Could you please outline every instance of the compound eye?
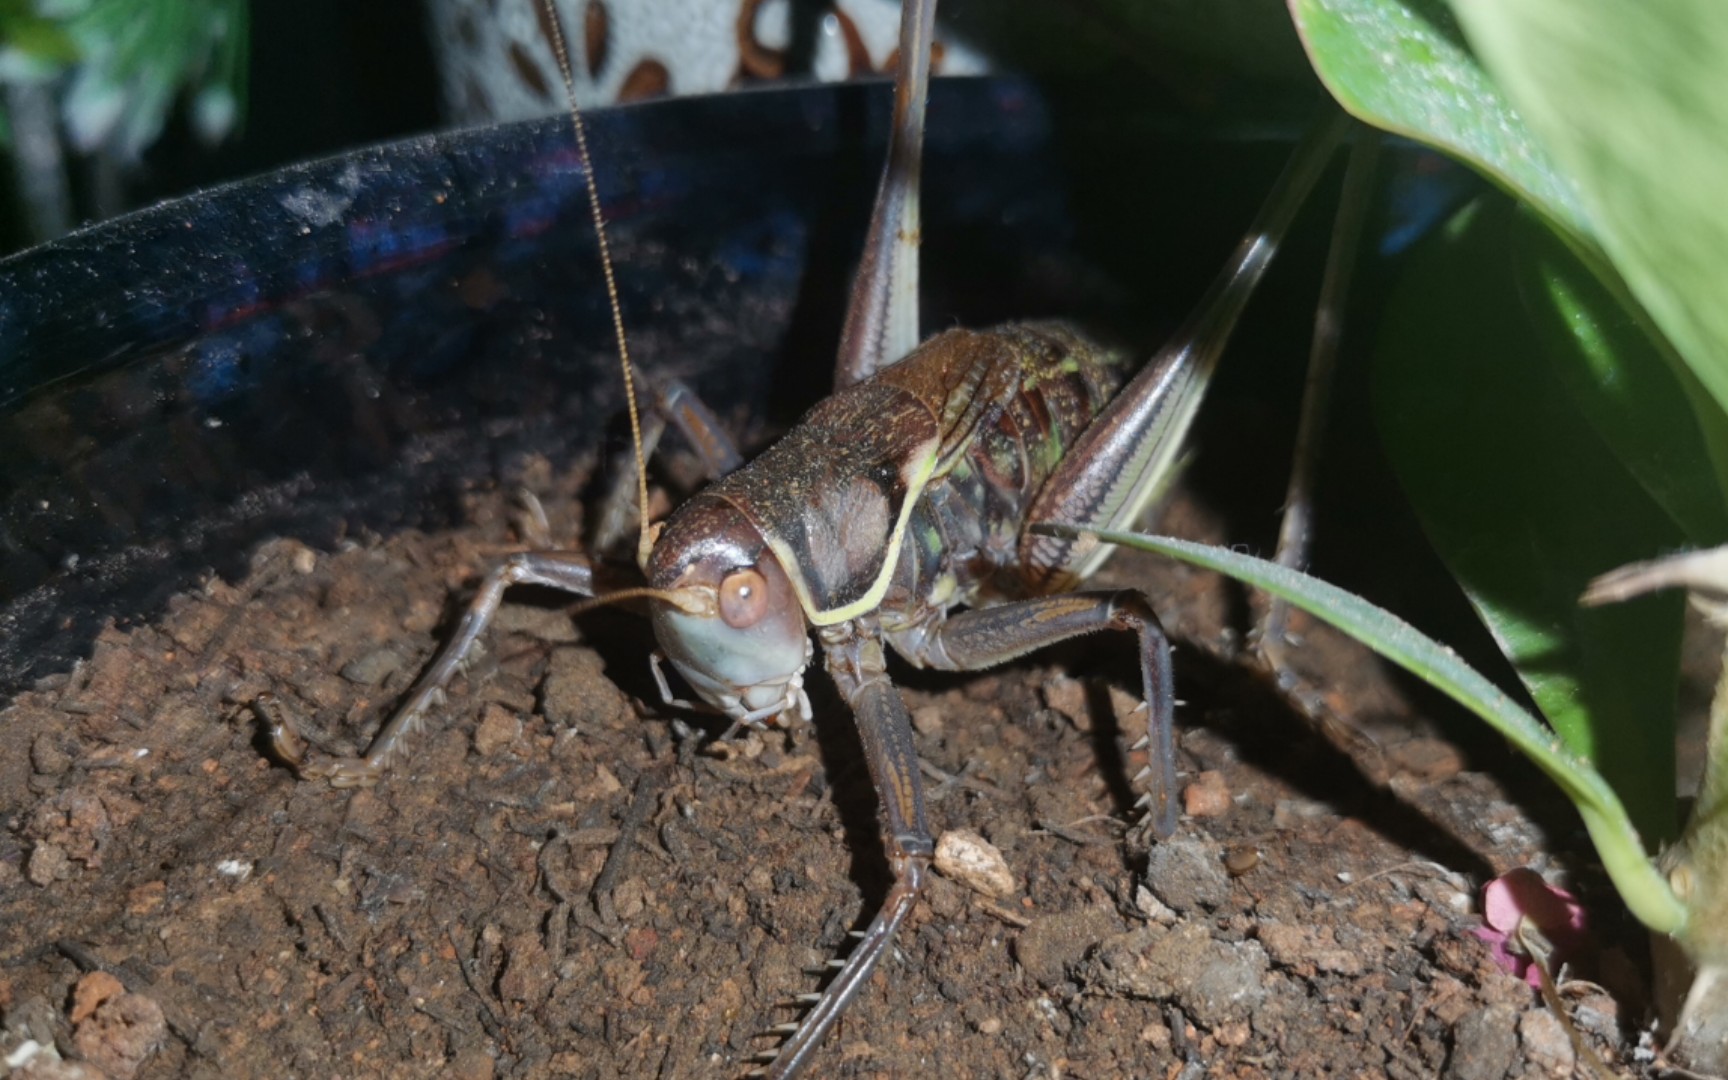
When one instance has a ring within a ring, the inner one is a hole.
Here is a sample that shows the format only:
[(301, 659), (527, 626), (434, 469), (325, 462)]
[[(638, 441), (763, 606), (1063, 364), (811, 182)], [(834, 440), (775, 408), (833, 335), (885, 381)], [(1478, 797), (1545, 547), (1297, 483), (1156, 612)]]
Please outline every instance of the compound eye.
[(747, 628), (758, 622), (767, 612), (768, 600), (766, 582), (762, 575), (753, 568), (746, 568), (729, 573), (720, 584), (719, 609), (723, 622), (735, 629)]

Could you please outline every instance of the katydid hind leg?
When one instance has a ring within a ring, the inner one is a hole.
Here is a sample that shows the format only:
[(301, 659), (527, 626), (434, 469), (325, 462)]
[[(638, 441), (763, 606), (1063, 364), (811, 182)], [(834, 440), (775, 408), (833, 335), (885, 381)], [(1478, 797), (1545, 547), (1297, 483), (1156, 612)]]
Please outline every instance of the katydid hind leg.
[(923, 891), (936, 846), (926, 817), (919, 763), (909, 715), (899, 692), (887, 678), (882, 639), (873, 626), (850, 622), (822, 630), (828, 669), (841, 695), (851, 709), (869, 770), (881, 805), (884, 846), (895, 878), (880, 908), (844, 961), (836, 961), (838, 971), (799, 1020), (770, 1033), (787, 1037), (782, 1045), (757, 1057), (765, 1063), (759, 1074), (783, 1080), (799, 1073), (891, 947), (895, 935)]
[[(371, 787), (385, 772), (408, 757), (407, 740), (422, 728), (426, 714), (442, 700), (444, 687), (462, 665), (497, 612), (507, 588), (520, 584), (540, 585), (583, 596), (595, 595), (594, 571), (587, 559), (570, 552), (530, 552), (511, 556), (487, 575), (450, 638), (418, 679), (392, 717), (377, 734), (363, 757), (296, 763), (302, 777), (326, 779), (335, 787)], [(290, 761), (299, 761), (292, 732), (271, 735), (278, 756)]]
[(856, 384), (909, 353), (920, 341), (919, 314), (920, 177), (936, 0), (904, 0), (902, 15), (890, 147), (859, 266), (852, 287), (836, 365), (834, 385), (837, 390)]
[[(1340, 113), (1312, 129), (1299, 145), (1253, 223), (1193, 313), (1169, 343), (1101, 411), (1044, 484), (1026, 519), (1029, 523), (1054, 522), (1088, 528), (1129, 529), (1164, 490), (1219, 359), (1247, 303), (1257, 287), (1296, 214), (1326, 166), (1346, 122)], [(1111, 550), (1090, 537), (1076, 539), (1027, 530), (1020, 538), (1020, 567), (1034, 591), (1052, 592), (1083, 581), (1102, 563)]]
[(1169, 641), (1148, 599), (1141, 592), (1101, 590), (1048, 596), (955, 613), (938, 622), (889, 637), (893, 646), (914, 663), (942, 670), (971, 671), (992, 667), (1065, 640), (1105, 630), (1130, 631), (1137, 634), (1147, 727), (1148, 764), (1134, 780), (1143, 789), (1138, 805), (1146, 811), (1145, 829), (1160, 840), (1174, 833), (1177, 816), (1173, 670)]
[[(1335, 220), (1317, 305), (1300, 417), (1275, 561), (1295, 570), (1305, 570), (1312, 539), (1312, 499), (1321, 446), (1324, 436), (1348, 296), (1371, 195), (1378, 138), (1369, 128), (1360, 127), (1352, 144), (1341, 200)], [(1286, 644), (1287, 602), (1272, 598), (1256, 635), (1262, 655), (1275, 670), (1287, 669), (1280, 655)]]
[[(1321, 444), (1324, 436), (1335, 367), (1344, 327), (1345, 310), (1370, 203), (1380, 136), (1368, 127), (1356, 125), (1317, 306), (1300, 418), (1275, 561), (1292, 569), (1305, 570), (1312, 541), (1312, 505)], [(1298, 643), (1287, 633), (1288, 603), (1270, 596), (1251, 639), (1257, 654), (1280, 691), (1326, 739), (1358, 762), (1375, 762), (1371, 775), (1384, 775), (1381, 748), (1327, 704), (1326, 697), (1294, 668), (1293, 652)]]

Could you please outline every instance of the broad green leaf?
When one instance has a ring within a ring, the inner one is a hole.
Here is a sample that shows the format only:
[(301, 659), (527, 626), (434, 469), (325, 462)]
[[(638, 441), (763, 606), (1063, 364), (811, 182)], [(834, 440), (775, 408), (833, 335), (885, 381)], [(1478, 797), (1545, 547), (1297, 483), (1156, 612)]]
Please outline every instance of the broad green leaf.
[[(1637, 831), (1613, 789), (1588, 762), (1568, 749), (1546, 728), (1450, 650), (1401, 619), (1355, 595), (1300, 572), (1223, 548), (1175, 539), (1126, 533), (1098, 532), (1102, 540), (1158, 553), (1226, 574), (1287, 601), (1334, 626), (1435, 687), (1483, 719), (1524, 753), (1563, 790), (1580, 812), (1610, 878), (1633, 914), (1651, 930), (1675, 935), (1685, 932), (1687, 913), (1648, 858)], [(1076, 533), (1070, 526), (1037, 526), (1040, 531)]]
[(1718, 0), (1667, 0), (1653, 5), (1618, 0), (1452, 0), (1471, 41), (1506, 94), (1555, 160), (1572, 175), (1598, 239), (1629, 286), (1723, 408), (1728, 409), (1728, 230), (1721, 203), (1728, 188), (1728, 5)]
[(1684, 364), (1673, 364), (1664, 343), (1646, 333), (1641, 322), (1626, 311), (1621, 295), (1605, 287), (1554, 233), (1521, 215), (1514, 223), (1511, 235), (1515, 277), (1523, 287), (1522, 299), (1554, 374), (1571, 394), (1571, 400), (1645, 490), (1684, 531), (1689, 542), (1704, 548), (1728, 542), (1728, 498), (1712, 466), (1713, 452), (1704, 435), (1707, 424), (1721, 428), (1724, 416), (1707, 394), (1700, 391)]
[(1388, 454), (1431, 539), (1547, 717), (1569, 747), (1601, 768), (1646, 836), (1665, 841), (1674, 834), (1673, 727), (1682, 607), (1679, 597), (1652, 597), (1604, 608), (1581, 609), (1577, 599), (1592, 576), (1682, 544), (1684, 536), (1584, 419), (1543, 355), (1546, 343), (1534, 331), (1523, 299), (1535, 285), (1519, 279), (1509, 240), (1520, 212), (1504, 199), (1483, 199), (1418, 248), (1388, 304), (1377, 349), (1375, 409)]
[(1423, 142), (1462, 159), (1517, 196), (1527, 200), (1582, 242), (1593, 232), (1572, 182), (1540, 147), (1463, 40), (1451, 12), (1441, 0), (1287, 0), (1315, 70), (1342, 107), (1370, 125)]

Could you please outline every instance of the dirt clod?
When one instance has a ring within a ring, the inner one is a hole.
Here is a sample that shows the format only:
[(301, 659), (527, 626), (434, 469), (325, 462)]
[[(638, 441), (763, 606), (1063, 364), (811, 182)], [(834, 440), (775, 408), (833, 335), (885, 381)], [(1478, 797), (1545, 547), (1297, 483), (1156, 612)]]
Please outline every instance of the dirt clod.
[(74, 757), (59, 745), (60, 740), (58, 736), (45, 732), (38, 736), (32, 744), (31, 753), (31, 761), (36, 773), (46, 776), (58, 776), (70, 770)]
[(537, 930), (514, 934), (507, 946), (507, 964), (498, 984), (500, 995), (505, 1001), (525, 1005), (531, 1008), (538, 1007), (551, 992), (555, 978), (551, 962)]
[(1191, 818), (1217, 817), (1228, 813), (1233, 805), (1230, 791), (1222, 773), (1216, 770), (1205, 770), (1200, 773), (1183, 789), (1184, 813)]
[(24, 876), (33, 884), (46, 887), (56, 881), (71, 877), (73, 873), (71, 861), (63, 848), (53, 843), (39, 842), (31, 852)]
[(1159, 900), (1180, 913), (1186, 914), (1219, 908), (1229, 900), (1230, 880), (1222, 864), (1220, 852), (1212, 845), (1192, 838), (1179, 836), (1157, 846), (1150, 852), (1145, 883)]
[(362, 686), (376, 686), (404, 669), (409, 660), (398, 646), (388, 645), (371, 651), (351, 661), (342, 667), (340, 674), (350, 681)]
[(1253, 941), (1226, 942), (1215, 940), (1203, 926), (1190, 922), (1166, 930), (1152, 926), (1117, 935), (1102, 942), (1082, 973), (1085, 985), (1130, 996), (1177, 1003), (1197, 1023), (1210, 1029), (1250, 1015), (1268, 993), (1263, 983), (1268, 964), (1265, 951)]
[(944, 727), (942, 711), (939, 707), (927, 705), (912, 711), (910, 715), (913, 727), (916, 732), (927, 737), (936, 737), (942, 734)]
[(623, 719), (630, 713), (628, 701), (604, 675), (604, 663), (593, 650), (579, 647), (564, 647), (553, 650), (541, 691), (541, 706), (547, 719), (557, 726), (584, 730)]
[(480, 722), (475, 731), (474, 738), (475, 751), (483, 758), (491, 758), (514, 742), (522, 734), (522, 721), (511, 710), (496, 704), (488, 704), (483, 711)]
[(1518, 1054), (1517, 1013), (1507, 1006), (1490, 1006), (1472, 1010), (1461, 1018), (1454, 1028), (1452, 1053), (1448, 1059), (1444, 1075), (1447, 1080), (1497, 1080), (1510, 1075)]
[(1014, 956), (1024, 970), (1043, 986), (1054, 987), (1065, 981), (1084, 956), (1105, 937), (1120, 930), (1120, 921), (1108, 912), (1094, 909), (1082, 909), (1036, 919), (1014, 941)]
[(1397, 766), (1430, 783), (1447, 779), (1458, 774), (1464, 768), (1464, 757), (1457, 747), (1442, 740), (1430, 738), (1419, 738), (1406, 741), (1391, 748), (1389, 754)]
[(156, 1051), (166, 1037), (167, 1027), (161, 1006), (152, 998), (139, 994), (122, 992), (101, 1002), (90, 1016), (73, 1026), (72, 1049), (76, 1057), (98, 1068), (113, 1080), (132, 1080), (148, 1057)]
[(80, 978), (74, 989), (72, 1007), (69, 1018), (74, 1025), (80, 1024), (106, 1002), (124, 992), (124, 988), (120, 981), (111, 974), (101, 971), (93, 971)]
[(1525, 1054), (1533, 1066), (1552, 1076), (1571, 1076), (1576, 1064), (1576, 1053), (1560, 1021), (1546, 1007), (1538, 1006), (1525, 1011), (1519, 1018), (1517, 1025), (1519, 1039)]
[(452, 1080), (493, 1080), (496, 1070), (496, 1063), (492, 1055), (482, 1048), (474, 1047), (460, 1052), (450, 1063), (448, 1077)]
[(1065, 676), (1060, 676), (1047, 681), (1042, 689), (1042, 695), (1047, 706), (1060, 714), (1071, 722), (1077, 730), (1088, 732), (1092, 729), (1091, 713), (1087, 701), (1087, 688), (1081, 680)]

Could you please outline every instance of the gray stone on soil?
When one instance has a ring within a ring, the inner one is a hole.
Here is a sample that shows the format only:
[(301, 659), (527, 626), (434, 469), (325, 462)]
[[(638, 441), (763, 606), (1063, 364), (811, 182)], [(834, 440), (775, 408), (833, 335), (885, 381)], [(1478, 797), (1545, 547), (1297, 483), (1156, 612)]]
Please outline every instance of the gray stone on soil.
[(1267, 955), (1255, 941), (1226, 942), (1214, 940), (1205, 925), (1187, 922), (1168, 930), (1153, 925), (1104, 939), (1080, 970), (1081, 981), (1087, 986), (1132, 997), (1175, 1002), (1198, 1024), (1212, 1030), (1227, 1022), (1249, 1018), (1266, 996)]
[(349, 681), (362, 686), (377, 686), (404, 667), (408, 659), (397, 645), (385, 645), (352, 660), (341, 668), (340, 675)]
[(1507, 1006), (1487, 1006), (1469, 1012), (1458, 1021), (1453, 1030), (1453, 1046), (1443, 1074), (1445, 1080), (1497, 1080), (1510, 1074), (1517, 1055), (1517, 1013)]
[(1184, 836), (1159, 844), (1151, 849), (1145, 883), (1158, 899), (1180, 913), (1191, 914), (1201, 909), (1212, 910), (1224, 905), (1230, 897), (1230, 881), (1212, 844)]

